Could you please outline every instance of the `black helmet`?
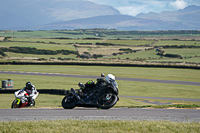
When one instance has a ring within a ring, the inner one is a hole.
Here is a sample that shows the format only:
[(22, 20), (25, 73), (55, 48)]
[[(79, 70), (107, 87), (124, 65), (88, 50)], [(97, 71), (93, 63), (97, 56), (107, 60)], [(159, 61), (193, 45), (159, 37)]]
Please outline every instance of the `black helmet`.
[(29, 89), (33, 88), (32, 87), (32, 86), (31, 82), (27, 82), (26, 84), (26, 88)]

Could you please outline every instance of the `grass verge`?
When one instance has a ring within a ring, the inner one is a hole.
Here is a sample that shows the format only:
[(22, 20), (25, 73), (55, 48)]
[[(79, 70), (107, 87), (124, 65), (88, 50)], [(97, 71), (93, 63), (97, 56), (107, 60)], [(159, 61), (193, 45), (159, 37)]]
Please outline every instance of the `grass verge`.
[(181, 109), (179, 108), (184, 109), (196, 109), (200, 107), (200, 104), (173, 104), (169, 105), (150, 105), (136, 106), (128, 106), (128, 108), (174, 108)]
[(65, 133), (63, 132), (72, 133), (81, 133), (85, 132), (90, 133), (101, 133), (105, 132), (107, 133), (111, 133), (115, 132), (116, 133), (141, 132), (164, 133), (174, 133), (178, 132), (185, 133), (191, 132), (194, 133), (198, 133), (199, 131), (200, 123), (194, 123), (196, 122), (188, 123), (181, 123), (177, 122), (161, 121), (160, 122), (154, 121), (123, 121), (93, 120), (88, 121), (88, 120), (84, 121), (78, 120), (58, 120), (54, 121), (40, 121), (10, 122), (0, 122), (0, 132), (5, 133), (27, 132), (27, 133), (31, 132), (32, 133), (44, 132), (55, 133)]
[(69, 65), (0, 65), (0, 70), (3, 71), (13, 71), (34, 72), (53, 73), (70, 74), (83, 75), (87, 75), (100, 76), (100, 72), (101, 74), (103, 72), (105, 74), (111, 73), (115, 75), (117, 77), (136, 78), (153, 79), (169, 80), (188, 81), (199, 82), (200, 80), (200, 72), (199, 70), (189, 69), (167, 68), (163, 68), (135, 67), (124, 67), (96, 66), (89, 66)]
[[(187, 103), (189, 102), (183, 102), (179, 104), (165, 105), (157, 105), (143, 102), (135, 100), (131, 98), (128, 98), (120, 97), (120, 99), (114, 107), (120, 107), (137, 108), (145, 108), (149, 107), (156, 108), (167, 108), (171, 107), (180, 108), (199, 108), (200, 106), (200, 102), (193, 102)], [(61, 107), (61, 102), (64, 97), (64, 94), (63, 96), (57, 95), (39, 94), (35, 101), (36, 101), (36, 103), (35, 107), (30, 107), (33, 108), (54, 108)], [(14, 95), (15, 94), (0, 94), (0, 98), (1, 104), (0, 109), (9, 109), (11, 108), (11, 104), (15, 98)], [(180, 102), (178, 101), (173, 101), (176, 102)]]

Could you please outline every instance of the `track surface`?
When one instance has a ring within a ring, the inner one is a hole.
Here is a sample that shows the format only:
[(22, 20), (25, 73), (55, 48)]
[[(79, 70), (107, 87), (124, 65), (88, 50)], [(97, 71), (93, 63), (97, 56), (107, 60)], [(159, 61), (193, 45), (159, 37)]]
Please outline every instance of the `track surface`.
[[(50, 73), (46, 73), (30, 72), (24, 72), (8, 71), (0, 71), (0, 74), (7, 74), (22, 75), (29, 75), (44, 76), (50, 76), (63, 77), (67, 77), (82, 78), (87, 78), (94, 79), (99, 78), (99, 76), (95, 76), (79, 75), (64, 74)], [(133, 78), (129, 78), (117, 77), (116, 80), (132, 81), (147, 82), (161, 83), (174, 84), (189, 85), (193, 85), (200, 86), (200, 82), (196, 82), (182, 81), (165, 80), (149, 79), (145, 79)]]
[(27, 109), (1, 109), (0, 112), (0, 121), (14, 121), (45, 120), (56, 120), (67, 119), (88, 120), (154, 120), (158, 121), (165, 120), (169, 121), (186, 122), (200, 122), (200, 110), (194, 109), (152, 109), (130, 108), (113, 108), (108, 110), (104, 110), (93, 108), (77, 108), (68, 110), (62, 109), (64, 108), (46, 109), (31, 109), (25, 108)]

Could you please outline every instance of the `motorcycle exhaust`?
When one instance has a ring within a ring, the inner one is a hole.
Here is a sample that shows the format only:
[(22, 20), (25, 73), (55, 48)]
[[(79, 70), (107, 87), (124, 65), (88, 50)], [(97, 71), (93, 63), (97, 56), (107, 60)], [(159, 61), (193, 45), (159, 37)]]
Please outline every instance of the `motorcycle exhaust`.
[(79, 95), (78, 97), (78, 95), (73, 88), (71, 88), (71, 92), (76, 98), (76, 99), (84, 104), (86, 104), (80, 97)]

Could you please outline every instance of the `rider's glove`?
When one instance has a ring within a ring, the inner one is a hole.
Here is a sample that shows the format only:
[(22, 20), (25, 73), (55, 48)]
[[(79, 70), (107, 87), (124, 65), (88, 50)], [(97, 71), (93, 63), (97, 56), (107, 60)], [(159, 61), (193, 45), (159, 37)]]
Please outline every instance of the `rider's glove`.
[(78, 87), (79, 85), (80, 89), (84, 89), (85, 87), (85, 85), (79, 82)]

